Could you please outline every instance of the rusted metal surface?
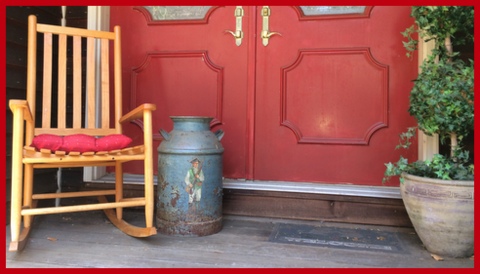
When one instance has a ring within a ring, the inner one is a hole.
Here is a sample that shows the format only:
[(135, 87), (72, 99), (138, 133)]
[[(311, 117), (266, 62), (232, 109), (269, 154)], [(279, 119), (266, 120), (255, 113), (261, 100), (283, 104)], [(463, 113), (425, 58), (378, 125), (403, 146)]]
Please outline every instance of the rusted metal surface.
[(223, 147), (220, 142), (224, 131), (211, 132), (209, 125), (212, 118), (208, 117), (173, 116), (174, 128), (170, 133), (159, 130), (164, 139), (158, 147), (159, 158), (158, 163), (158, 181), (156, 215), (157, 228), (160, 233), (172, 235), (181, 235), (204, 236), (216, 233), (222, 229), (222, 198), (223, 194), (222, 183), (222, 173)]

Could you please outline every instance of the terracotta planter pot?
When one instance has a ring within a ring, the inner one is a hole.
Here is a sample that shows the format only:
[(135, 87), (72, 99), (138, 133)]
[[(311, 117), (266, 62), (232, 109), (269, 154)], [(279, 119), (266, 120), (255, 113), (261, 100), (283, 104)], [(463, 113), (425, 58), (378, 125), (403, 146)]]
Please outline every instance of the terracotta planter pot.
[(429, 252), (437, 255), (449, 257), (468, 257), (473, 255), (474, 251), (474, 181), (454, 181), (434, 179), (415, 176), (408, 174), (403, 174), (404, 182), (400, 184), (402, 198), (411, 221), (419, 237)]

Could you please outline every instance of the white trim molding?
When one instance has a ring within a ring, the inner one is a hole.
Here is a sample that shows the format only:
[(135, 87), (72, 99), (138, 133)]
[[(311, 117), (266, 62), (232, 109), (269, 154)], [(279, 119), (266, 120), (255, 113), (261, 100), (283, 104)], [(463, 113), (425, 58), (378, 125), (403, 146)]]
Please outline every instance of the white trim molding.
[[(87, 28), (95, 30), (109, 30), (110, 26), (110, 6), (88, 6), (87, 13)], [(102, 177), (106, 174), (106, 167), (84, 167), (83, 178), (84, 182), (91, 182)], [(96, 98), (97, 102), (101, 98)], [(98, 79), (100, 77), (95, 77)], [(99, 95), (99, 92), (96, 94)], [(99, 104), (96, 105), (99, 106)]]
[[(419, 130), (418, 133), (418, 160), (425, 160), (432, 159), (433, 155), (439, 153), (439, 139), (438, 135), (429, 136)], [(430, 40), (429, 42), (424, 42), (423, 39), (419, 39), (419, 46), (418, 44), (419, 53), (418, 51), (419, 74), (421, 70), (420, 65), (424, 61), (434, 48), (435, 44), (434, 40)]]

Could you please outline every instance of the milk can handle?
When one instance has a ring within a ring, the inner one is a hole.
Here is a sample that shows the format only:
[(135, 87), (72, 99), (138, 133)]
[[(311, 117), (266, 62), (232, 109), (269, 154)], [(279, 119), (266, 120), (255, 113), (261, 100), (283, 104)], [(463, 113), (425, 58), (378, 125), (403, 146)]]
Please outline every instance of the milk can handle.
[(219, 140), (221, 140), (222, 139), (224, 135), (224, 131), (220, 129), (221, 130), (218, 130), (214, 133), (218, 139)]
[(166, 130), (160, 129), (159, 132), (162, 136), (164, 139), (164, 140), (169, 141), (171, 137), (170, 134), (165, 131)]

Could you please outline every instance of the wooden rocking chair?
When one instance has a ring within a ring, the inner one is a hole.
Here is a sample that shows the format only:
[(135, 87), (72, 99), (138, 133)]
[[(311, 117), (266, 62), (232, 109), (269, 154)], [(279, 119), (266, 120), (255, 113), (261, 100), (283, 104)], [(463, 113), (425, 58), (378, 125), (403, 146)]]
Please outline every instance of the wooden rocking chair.
[[(12, 185), (11, 200), (11, 236), (10, 251), (23, 250), (35, 215), (98, 210), (103, 210), (110, 221), (123, 232), (134, 237), (146, 237), (156, 234), (156, 229), (153, 224), (154, 208), (152, 129), (152, 113), (157, 107), (153, 104), (143, 104), (122, 116), (121, 44), (120, 37), (120, 27), (116, 25), (113, 32), (39, 24), (35, 16), (30, 15), (28, 22), (27, 100), (9, 100), (9, 106), (13, 113)], [(74, 192), (34, 194), (33, 189), (34, 168), (43, 168), (84, 167), (85, 166), (115, 166), (115, 189), (103, 190), (87, 190)], [(135, 160), (144, 162), (145, 191), (143, 197), (123, 198), (122, 163)], [(144, 135), (143, 144), (125, 148), (129, 137), (123, 135), (121, 124), (136, 119), (143, 119)], [(89, 204), (78, 204), (63, 206), (37, 207), (37, 201), (41, 199), (52, 199), (97, 196), (99, 201)], [(145, 227), (140, 227), (127, 223), (122, 217), (122, 209), (128, 207), (145, 207)], [(43, 68), (43, 82), (41, 102), (36, 103), (37, 69), (37, 37), (42, 37), (43, 45)], [(52, 79), (53, 71), (57, 71), (58, 83), (54, 93)], [(97, 60), (101, 63), (97, 79), (95, 70)], [(109, 100), (111, 96), (110, 82), (113, 82), (113, 104)], [(72, 89), (67, 88), (67, 77), (72, 79)], [(67, 104), (72, 101), (72, 113), (67, 113)], [(82, 65), (86, 68), (86, 76), (82, 83)], [(51, 122), (51, 113), (56, 113), (57, 123)], [(73, 70), (66, 66), (70, 57), (73, 62)], [(109, 69), (111, 56), (113, 56), (113, 73)], [(88, 103), (82, 115), (82, 101)], [(99, 146), (101, 138), (109, 138), (109, 142), (104, 142)], [(101, 56), (96, 58), (95, 51), (96, 46)], [(113, 113), (114, 121), (111, 125), (109, 116)], [(52, 100), (58, 101), (57, 106), (52, 107)], [(52, 60), (58, 60), (58, 68), (54, 69), (56, 65)], [(96, 101), (101, 101), (99, 106), (95, 106)], [(113, 54), (110, 54), (109, 48), (113, 48)], [(86, 87), (82, 94), (82, 84)], [(36, 106), (41, 106), (40, 110), (36, 111)], [(53, 58), (56, 54), (58, 46), (58, 57)], [(101, 93), (99, 100), (96, 91)], [(107, 199), (107, 195), (115, 196)], [(66, 117), (72, 117), (70, 122)], [(45, 138), (40, 141), (36, 138)]]

